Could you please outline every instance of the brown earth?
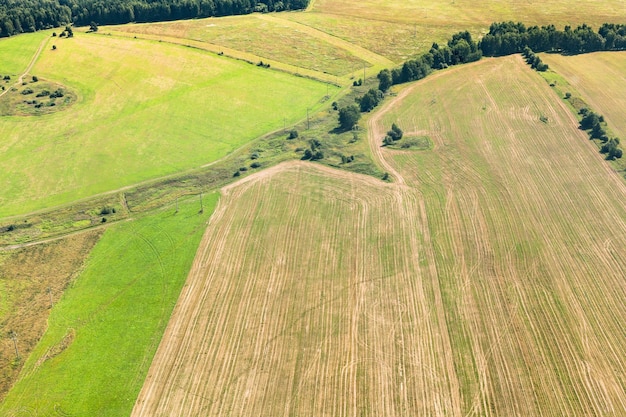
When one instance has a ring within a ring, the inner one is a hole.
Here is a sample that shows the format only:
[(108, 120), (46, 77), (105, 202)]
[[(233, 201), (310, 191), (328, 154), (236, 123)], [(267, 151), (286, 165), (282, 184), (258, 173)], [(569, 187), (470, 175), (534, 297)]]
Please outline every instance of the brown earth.
[[(411, 84), (368, 121), (372, 152), (396, 181), (392, 184), (303, 162), (286, 163), (228, 186), (209, 224), (193, 266), (134, 409), (132, 416), (414, 416), (502, 416), (625, 415), (626, 407), (626, 334), (622, 329), (626, 314), (626, 207), (626, 187), (577, 128), (575, 120), (541, 78), (516, 57), (482, 61)], [(407, 131), (427, 131), (436, 148), (421, 153), (381, 149), (380, 140), (393, 120)]]

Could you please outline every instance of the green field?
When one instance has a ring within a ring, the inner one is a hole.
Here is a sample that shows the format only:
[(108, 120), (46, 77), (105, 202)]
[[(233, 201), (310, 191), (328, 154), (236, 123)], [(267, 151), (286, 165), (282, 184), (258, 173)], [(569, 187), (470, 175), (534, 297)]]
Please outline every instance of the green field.
[[(5, 117), (0, 125), (0, 151), (4, 157), (0, 160), (0, 216), (12, 215), (70, 202), (77, 199), (202, 165), (219, 159), (260, 135), (306, 117), (306, 109), (318, 106), (328, 87), (324, 84), (183, 47), (144, 41), (120, 39), (105, 36), (77, 34), (73, 39), (58, 39), (47, 44), (57, 44), (57, 50), (46, 47), (33, 70), (40, 78), (60, 82), (78, 93), (78, 102), (65, 111), (41, 117)], [(337, 90), (331, 86), (330, 94)]]
[(50, 315), (47, 331), (26, 363), (21, 378), (0, 407), (0, 414), (15, 416), (40, 415), (124, 416), (130, 413), (154, 354), (192, 263), (197, 246), (204, 232), (207, 220), (216, 205), (218, 195), (214, 193), (204, 197), (204, 214), (198, 214), (199, 204), (197, 199), (182, 201), (177, 214), (172, 207), (133, 222), (124, 222), (109, 229), (93, 249), (84, 270), (63, 296)]
[[(52, 31), (43, 31), (41, 32), (31, 33), (13, 37), (0, 39), (0, 76), (10, 75), (12, 79), (9, 85), (15, 82), (15, 78), (25, 70), (42, 41), (51, 35)], [(7, 85), (4, 81), (0, 81), (3, 85)]]

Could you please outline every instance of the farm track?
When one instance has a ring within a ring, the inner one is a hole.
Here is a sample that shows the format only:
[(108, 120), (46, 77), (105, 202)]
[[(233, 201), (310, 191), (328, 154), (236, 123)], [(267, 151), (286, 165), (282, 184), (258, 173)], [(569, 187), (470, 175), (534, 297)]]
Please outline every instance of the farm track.
[[(626, 267), (626, 186), (598, 155), (552, 91), (516, 56), (463, 66), (463, 77), (455, 76), (456, 68), (433, 76), (405, 88), (368, 121), (371, 151), (397, 182), (388, 184), (366, 177), (303, 162), (284, 163), (223, 188), (223, 196), (210, 222), (193, 266), (134, 409), (132, 416), (198, 415), (219, 416), (329, 415), (336, 416), (403, 416), (407, 415), (502, 416), (620, 415), (626, 413), (626, 337), (622, 324), (626, 316), (624, 278)], [(381, 137), (393, 120), (413, 131), (428, 131), (436, 146), (431, 151), (393, 151), (379, 147)], [(539, 122), (539, 115), (547, 115), (549, 123)]]
[[(18, 86), (22, 84), (24, 78), (31, 70), (38, 58), (42, 51), (44, 47), (48, 42), (48, 38), (45, 38), (40, 44), (26, 68), (18, 78), (14, 86)], [(9, 92), (11, 87), (0, 92), (0, 97)]]

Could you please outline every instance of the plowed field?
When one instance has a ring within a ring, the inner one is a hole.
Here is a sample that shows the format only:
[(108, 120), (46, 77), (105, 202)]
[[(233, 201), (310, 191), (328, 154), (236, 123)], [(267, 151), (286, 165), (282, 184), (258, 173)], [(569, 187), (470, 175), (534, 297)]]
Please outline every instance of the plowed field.
[[(133, 416), (542, 416), (623, 415), (626, 411), (626, 288), (623, 281), (626, 268), (626, 187), (577, 128), (577, 122), (539, 75), (529, 69), (518, 57), (487, 60), (442, 72), (407, 87), (370, 119), (370, 141), (375, 155), (396, 180), (391, 184), (306, 163), (283, 164), (228, 187), (209, 225), (190, 274), (133, 411)], [(435, 147), (424, 151), (393, 151), (379, 148), (382, 137), (393, 121), (406, 131), (430, 136)]]

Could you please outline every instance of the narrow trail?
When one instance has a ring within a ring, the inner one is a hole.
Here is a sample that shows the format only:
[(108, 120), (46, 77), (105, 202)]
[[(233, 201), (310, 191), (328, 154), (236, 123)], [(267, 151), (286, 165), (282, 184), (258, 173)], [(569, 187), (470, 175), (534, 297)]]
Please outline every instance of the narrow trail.
[[(30, 72), (36, 61), (39, 57), (44, 47), (48, 42), (48, 38), (44, 38), (40, 44), (37, 50), (31, 59), (27, 67), (24, 71), (18, 78), (16, 82), (13, 86), (17, 86), (22, 84), (25, 76)], [(0, 92), (0, 97), (9, 92), (11, 88), (3, 90), (5, 91)]]

